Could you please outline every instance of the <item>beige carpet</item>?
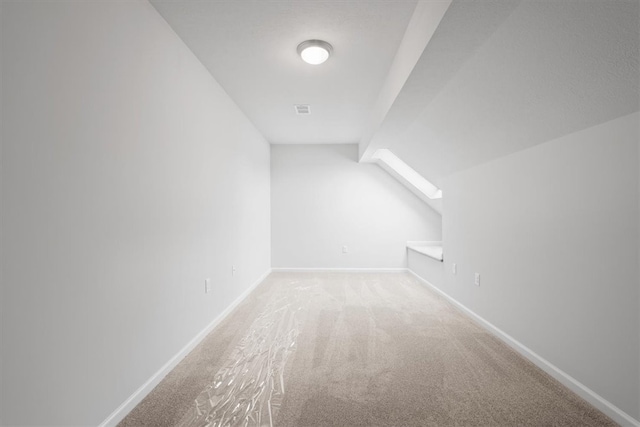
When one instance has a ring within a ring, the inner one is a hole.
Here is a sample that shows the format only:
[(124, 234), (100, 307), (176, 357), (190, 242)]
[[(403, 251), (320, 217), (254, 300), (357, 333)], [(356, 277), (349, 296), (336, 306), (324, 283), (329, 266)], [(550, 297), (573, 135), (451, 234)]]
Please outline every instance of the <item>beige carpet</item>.
[(248, 426), (254, 425), (301, 426), (604, 426), (616, 424), (484, 330), (408, 274), (330, 273), (274, 273), (160, 383), (122, 422), (120, 426)]

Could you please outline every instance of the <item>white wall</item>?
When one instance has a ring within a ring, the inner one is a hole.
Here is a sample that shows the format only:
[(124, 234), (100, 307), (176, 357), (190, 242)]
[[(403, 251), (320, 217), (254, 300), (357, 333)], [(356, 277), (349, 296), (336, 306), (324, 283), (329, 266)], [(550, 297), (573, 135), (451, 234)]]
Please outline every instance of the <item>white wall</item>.
[[(443, 291), (547, 360), (631, 416), (640, 419), (639, 396), (639, 288), (638, 265), (639, 248), (638, 148), (640, 115), (635, 113), (487, 163), (450, 176), (444, 182), (443, 236), (445, 259), (445, 285), (441, 287)], [(481, 286), (474, 286), (474, 272), (481, 273)], [(452, 275), (450, 263), (458, 263), (458, 275)]]
[[(9, 425), (97, 425), (270, 267), (269, 146), (150, 4), (144, 1), (38, 2), (2, 3), (2, 406), (2, 421)], [(215, 291), (204, 295), (204, 278), (211, 277)], [(231, 278), (231, 263), (238, 265), (238, 274)]]
[(444, 284), (444, 269), (443, 262), (437, 260), (413, 250), (407, 249), (407, 257), (408, 255), (407, 265), (408, 269), (431, 284), (440, 287)]
[[(273, 145), (271, 149), (272, 266), (278, 268), (406, 268), (406, 240), (441, 240), (441, 217), (377, 165), (357, 163), (358, 144), (341, 145)], [(342, 254), (342, 245), (348, 246), (349, 254)]]

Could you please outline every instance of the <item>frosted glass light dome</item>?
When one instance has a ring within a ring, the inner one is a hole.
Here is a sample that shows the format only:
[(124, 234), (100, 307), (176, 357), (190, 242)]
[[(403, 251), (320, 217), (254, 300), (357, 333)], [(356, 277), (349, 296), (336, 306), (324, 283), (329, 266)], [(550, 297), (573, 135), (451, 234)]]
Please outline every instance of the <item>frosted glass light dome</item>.
[(321, 64), (327, 60), (332, 52), (332, 46), (327, 42), (319, 40), (307, 40), (298, 45), (297, 49), (298, 53), (304, 61), (315, 66)]

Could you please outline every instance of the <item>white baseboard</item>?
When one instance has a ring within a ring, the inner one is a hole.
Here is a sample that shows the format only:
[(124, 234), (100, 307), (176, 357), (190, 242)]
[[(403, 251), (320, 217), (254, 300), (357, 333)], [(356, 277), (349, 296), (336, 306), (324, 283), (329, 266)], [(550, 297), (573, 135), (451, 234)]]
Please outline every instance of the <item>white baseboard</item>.
[(272, 268), (271, 270), (274, 272), (328, 272), (363, 273), (399, 273), (406, 272), (409, 270), (403, 267), (401, 268)]
[(137, 404), (141, 402), (166, 375), (185, 357), (219, 324), (271, 273), (271, 269), (269, 269), (257, 280), (234, 301), (208, 325), (200, 332), (150, 378), (111, 414), (98, 426), (100, 427), (107, 427), (116, 426)]
[(640, 427), (640, 422), (593, 391), (518, 341), (477, 314), (408, 268), (408, 272), (415, 276), (417, 279), (428, 286), (437, 293), (441, 295), (461, 311), (470, 317), (481, 326), (500, 339), (512, 348), (579, 396), (622, 426), (627, 426)]

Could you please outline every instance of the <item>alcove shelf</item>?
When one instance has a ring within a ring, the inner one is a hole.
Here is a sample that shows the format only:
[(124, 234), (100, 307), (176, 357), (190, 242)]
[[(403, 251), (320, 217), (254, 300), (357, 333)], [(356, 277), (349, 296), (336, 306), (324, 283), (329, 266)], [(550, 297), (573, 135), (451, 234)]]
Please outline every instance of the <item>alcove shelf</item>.
[(407, 241), (407, 247), (408, 249), (416, 252), (431, 258), (439, 262), (443, 262), (443, 249), (441, 241)]

